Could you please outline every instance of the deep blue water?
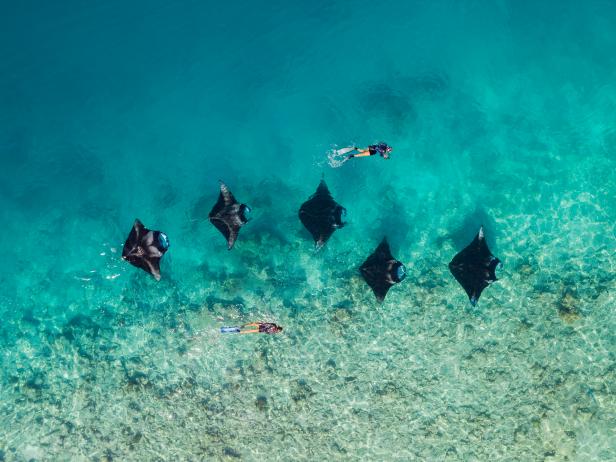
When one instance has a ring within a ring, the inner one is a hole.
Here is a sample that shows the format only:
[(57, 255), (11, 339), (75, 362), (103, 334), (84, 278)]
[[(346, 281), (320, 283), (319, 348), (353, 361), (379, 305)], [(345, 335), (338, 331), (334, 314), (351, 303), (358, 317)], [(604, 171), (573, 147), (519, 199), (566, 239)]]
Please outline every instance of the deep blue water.
[[(250, 460), (616, 460), (615, 332), (616, 166), (616, 5), (610, 2), (435, 1), (277, 2), (241, 4), (154, 0), (149, 2), (3, 2), (0, 17), (0, 284), (0, 350), (0, 460), (187, 460), (241, 458)], [(453, 255), (471, 240), (483, 224), (491, 250), (506, 264), (497, 283), (487, 288), (474, 309), (446, 268)], [(296, 213), (324, 177), (337, 201), (348, 209), (348, 221), (317, 254)], [(120, 259), (121, 248), (135, 218), (170, 235), (171, 247), (163, 259), (160, 283)], [(356, 271), (385, 234), (410, 273), (379, 305)], [(217, 197), (219, 178), (255, 210), (232, 252), (206, 217)], [(367, 145), (381, 140), (395, 146), (392, 159), (355, 159), (334, 170), (326, 162), (332, 146)], [(272, 320), (286, 327), (282, 335), (220, 337), (219, 326)]]

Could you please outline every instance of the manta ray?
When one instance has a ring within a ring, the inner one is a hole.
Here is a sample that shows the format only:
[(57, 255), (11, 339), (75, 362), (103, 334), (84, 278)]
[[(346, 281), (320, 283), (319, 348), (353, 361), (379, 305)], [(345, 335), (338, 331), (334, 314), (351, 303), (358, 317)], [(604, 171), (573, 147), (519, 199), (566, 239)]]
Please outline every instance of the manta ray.
[(360, 271), (364, 279), (373, 291), (378, 301), (382, 302), (391, 287), (405, 279), (406, 275), (406, 267), (392, 256), (389, 245), (386, 238), (384, 238), (374, 251), (360, 267)]
[(157, 281), (161, 279), (160, 268), (160, 260), (169, 248), (169, 241), (167, 236), (164, 232), (148, 230), (139, 219), (136, 219), (123, 248), (122, 258), (134, 266), (142, 269), (152, 275)]
[(209, 214), (209, 220), (223, 235), (227, 239), (228, 250), (232, 249), (239, 233), (240, 228), (249, 221), (248, 216), (252, 209), (245, 204), (240, 204), (233, 195), (226, 185), (220, 180), (220, 191), (219, 198)]
[(301, 206), (299, 210), (299, 219), (313, 237), (316, 249), (320, 249), (327, 241), (336, 229), (342, 228), (345, 224), (342, 220), (346, 213), (346, 209), (336, 202), (333, 198), (324, 180), (321, 180), (315, 193), (305, 202)]
[(490, 284), (497, 280), (495, 273), (496, 268), (500, 265), (500, 260), (492, 255), (486, 243), (484, 233), (483, 226), (481, 226), (477, 234), (471, 243), (461, 251), (455, 255), (449, 264), (449, 268), (452, 274), (466, 292), (472, 305), (475, 306), (483, 290)]

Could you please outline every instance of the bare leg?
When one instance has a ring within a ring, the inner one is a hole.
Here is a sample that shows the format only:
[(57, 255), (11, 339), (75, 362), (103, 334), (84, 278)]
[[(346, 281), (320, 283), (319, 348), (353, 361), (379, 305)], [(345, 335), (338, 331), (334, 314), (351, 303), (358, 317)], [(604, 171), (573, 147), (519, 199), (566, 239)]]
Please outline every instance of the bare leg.
[(371, 155), (368, 149), (362, 149), (361, 151), (360, 149), (358, 153), (353, 155), (353, 157), (364, 157), (369, 156)]

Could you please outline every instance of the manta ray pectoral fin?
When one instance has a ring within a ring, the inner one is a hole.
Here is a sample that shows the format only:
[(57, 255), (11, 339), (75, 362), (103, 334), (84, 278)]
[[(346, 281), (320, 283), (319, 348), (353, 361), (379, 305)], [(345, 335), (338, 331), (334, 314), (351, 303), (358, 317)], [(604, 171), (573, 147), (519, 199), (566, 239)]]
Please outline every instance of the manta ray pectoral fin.
[(122, 256), (125, 257), (133, 253), (135, 249), (140, 243), (141, 238), (145, 228), (141, 221), (138, 219), (136, 219), (130, 232), (128, 237), (125, 242), (123, 249)]
[(133, 227), (137, 237), (141, 236), (142, 232), (145, 230), (145, 226), (143, 224), (139, 219), (135, 219), (135, 221)]
[(150, 230), (142, 239), (143, 244), (147, 247), (151, 246), (154, 240), (154, 233)]
[(146, 260), (147, 263), (150, 269), (150, 272), (154, 278), (158, 281), (160, 281), (161, 277), (159, 266), (158, 264), (155, 265), (153, 261)]
[(322, 237), (319, 237), (319, 238), (315, 240), (315, 251), (318, 251), (322, 249), (325, 244), (326, 241), (327, 240)]
[(231, 250), (233, 247), (237, 239), (238, 233), (237, 231), (231, 230), (230, 231), (229, 236), (227, 241), (228, 245), (228, 250)]
[(162, 257), (163, 253), (156, 247), (151, 245), (147, 247), (147, 255), (150, 257), (158, 257), (158, 258)]
[(321, 195), (326, 196), (330, 196), (331, 198), (331, 194), (323, 178), (322, 178), (313, 197)]
[(232, 249), (237, 238), (239, 233), (239, 225), (237, 227), (221, 218), (214, 217), (209, 220), (214, 224), (214, 225), (223, 235), (227, 241), (228, 246), (228, 250)]
[(219, 180), (220, 184), (220, 190), (221, 196), (224, 202), (224, 205), (227, 206), (233, 205), (236, 201), (233, 195), (229, 189), (226, 185), (226, 184)]
[(385, 299), (386, 293), (384, 294), (378, 293), (375, 291), (373, 291), (378, 302), (383, 303)]

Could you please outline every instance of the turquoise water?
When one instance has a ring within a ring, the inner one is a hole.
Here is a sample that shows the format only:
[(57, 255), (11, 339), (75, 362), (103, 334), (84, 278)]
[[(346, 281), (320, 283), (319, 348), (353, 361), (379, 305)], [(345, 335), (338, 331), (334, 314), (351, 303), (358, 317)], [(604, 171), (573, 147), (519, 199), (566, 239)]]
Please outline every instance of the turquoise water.
[[(610, 2), (435, 1), (329, 1), (238, 4), (154, 0), (147, 2), (4, 2), (0, 19), (0, 247), (2, 251), (0, 307), (0, 460), (501, 460), (616, 461), (616, 174), (616, 59), (615, 6)], [(474, 308), (447, 269), (451, 257), (471, 240), (482, 223), (492, 252), (505, 263), (498, 282), (487, 288)], [(323, 174), (336, 201), (347, 207), (349, 223), (317, 254), (296, 212), (314, 190)], [(170, 235), (171, 248), (164, 258), (160, 283), (120, 259), (121, 249), (135, 218)], [(357, 269), (385, 234), (409, 275), (378, 305)], [(218, 195), (218, 179), (223, 179), (238, 199), (254, 209), (232, 252), (206, 217)], [(333, 145), (370, 144), (383, 139), (394, 147), (393, 159), (356, 159), (335, 170), (328, 166), (326, 153)], [(285, 327), (280, 335), (220, 336), (218, 327), (268, 319)]]

